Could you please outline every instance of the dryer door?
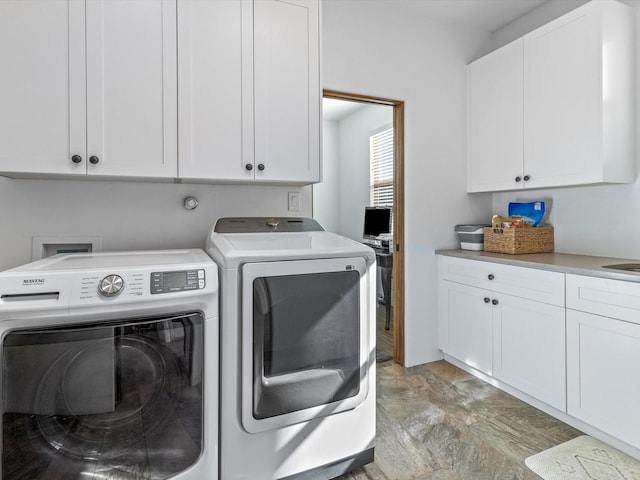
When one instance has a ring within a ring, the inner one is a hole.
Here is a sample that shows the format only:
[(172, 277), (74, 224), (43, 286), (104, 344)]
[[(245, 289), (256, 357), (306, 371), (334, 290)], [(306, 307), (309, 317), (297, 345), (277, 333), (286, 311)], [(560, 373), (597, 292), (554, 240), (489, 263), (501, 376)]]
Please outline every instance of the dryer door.
[(245, 264), (242, 269), (242, 417), (244, 429), (253, 433), (296, 423), (354, 408), (362, 403), (368, 394), (368, 369), (374, 346), (368, 345), (369, 329), (374, 327), (368, 300), (370, 288), (366, 264), (363, 258), (332, 259), (271, 262)]

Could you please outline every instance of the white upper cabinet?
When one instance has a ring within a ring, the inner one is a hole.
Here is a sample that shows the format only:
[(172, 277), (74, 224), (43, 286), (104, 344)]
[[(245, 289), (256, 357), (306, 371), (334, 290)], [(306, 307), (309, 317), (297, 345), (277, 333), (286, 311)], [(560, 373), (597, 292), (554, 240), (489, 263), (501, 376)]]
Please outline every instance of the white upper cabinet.
[(176, 0), (90, 0), (86, 2), (87, 70), (87, 139), (88, 173), (102, 175), (175, 178), (177, 174), (177, 107)]
[(531, 177), (528, 187), (609, 182), (616, 183), (632, 182), (634, 178), (633, 157), (634, 152), (633, 39), (633, 11), (629, 6), (613, 1), (594, 1), (556, 20), (524, 37), (525, 114), (524, 119), (526, 173)]
[[(32, 174), (63, 174), (86, 173), (86, 130), (84, 2), (43, 0), (37, 1), (8, 0), (0, 2), (0, 63), (2, 70), (0, 77), (0, 172), (11, 174), (17, 173)], [(82, 156), (78, 165), (72, 161), (73, 155)]]
[(175, 0), (85, 1), (79, 0), (55, 1), (47, 0), (26, 2), (17, 0), (0, 2), (0, 58), (4, 71), (0, 78), (0, 102), (5, 113), (0, 120), (0, 172), (10, 176), (89, 174), (116, 176), (175, 177), (177, 161), (176, 98)]
[(0, 175), (19, 177), (94, 175), (103, 177), (173, 179), (209, 182), (250, 182), (307, 184), (320, 181), (320, 39), (319, 0), (4, 0), (0, 1), (0, 64), (4, 67), (0, 79)]
[[(253, 2), (249, 0), (219, 0), (215, 1), (186, 0), (178, 2), (179, 148), (179, 176), (185, 179), (242, 180), (253, 180)], [(246, 170), (245, 165), (251, 165), (251, 170)]]
[(316, 0), (261, 0), (254, 3), (255, 127), (255, 153), (256, 179), (269, 181), (302, 182), (308, 183), (320, 181), (319, 141), (321, 96), (319, 74), (319, 6)]
[(186, 0), (178, 3), (179, 95), (179, 176), (184, 179), (236, 182), (295, 183), (312, 183), (320, 180), (320, 146), (319, 5), (317, 0), (282, 1), (278, 0), (242, 1), (232, 0), (202, 1)]
[(468, 66), (467, 72), (468, 100), (468, 191), (488, 191), (514, 188), (517, 183), (515, 179), (519, 176), (522, 185), (523, 168), (523, 76), (522, 38), (489, 54)]
[[(481, 59), (469, 65), (469, 163), (468, 192), (604, 183), (628, 183), (634, 181), (633, 50), (633, 12), (630, 7), (612, 0), (590, 2), (523, 37), (520, 48), (517, 42), (504, 47), (510, 55), (500, 53), (502, 49), (490, 54), (495, 60)], [(510, 85), (519, 79), (513, 71), (519, 61), (522, 67), (521, 85)], [(496, 122), (504, 128), (485, 127), (483, 122)], [(521, 88), (523, 93), (521, 101), (513, 92)], [(491, 84), (503, 86), (504, 92), (492, 88)], [(521, 112), (522, 120), (512, 120)], [(492, 100), (477, 98), (483, 95)], [(474, 74), (479, 69), (483, 74)]]

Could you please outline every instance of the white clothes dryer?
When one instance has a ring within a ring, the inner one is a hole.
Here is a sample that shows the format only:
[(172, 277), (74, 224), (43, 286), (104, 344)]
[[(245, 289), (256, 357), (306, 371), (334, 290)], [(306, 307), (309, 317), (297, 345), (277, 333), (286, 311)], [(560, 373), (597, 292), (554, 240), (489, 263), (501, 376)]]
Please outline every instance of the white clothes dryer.
[(0, 355), (2, 362), (2, 467), (1, 480), (64, 479), (217, 480), (218, 474), (218, 279), (216, 266), (202, 249), (58, 255), (0, 273)]
[(330, 479), (373, 461), (375, 429), (375, 255), (372, 249), (355, 241), (327, 232), (314, 220), (306, 218), (227, 218), (218, 220), (207, 241), (207, 251), (220, 267), (221, 321), (220, 478), (225, 480)]

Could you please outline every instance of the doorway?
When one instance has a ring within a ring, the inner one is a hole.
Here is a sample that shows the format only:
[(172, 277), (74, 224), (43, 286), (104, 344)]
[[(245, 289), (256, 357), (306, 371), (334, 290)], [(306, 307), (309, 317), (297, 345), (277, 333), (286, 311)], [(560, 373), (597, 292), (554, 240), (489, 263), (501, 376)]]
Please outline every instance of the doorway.
[[(391, 323), (389, 332), (380, 331), (378, 343), (382, 345), (391, 343), (392, 355), (394, 361), (404, 366), (404, 275), (405, 271), (404, 256), (404, 102), (396, 100), (328, 90), (323, 90), (323, 97), (343, 103), (342, 107), (352, 111), (369, 106), (386, 107), (391, 112), (388, 116), (394, 132), (393, 145), (393, 231), (390, 249), (392, 256), (392, 299), (384, 301), (384, 308), (391, 308)], [(351, 201), (335, 195), (317, 195), (317, 190), (324, 187), (326, 183), (331, 181), (332, 172), (325, 169), (324, 182), (313, 189), (313, 211), (314, 217), (324, 209), (329, 208), (340, 209), (338, 203), (347, 204)], [(368, 173), (353, 175), (333, 175), (334, 182), (349, 182), (350, 186), (341, 188), (346, 192), (350, 192), (357, 183), (357, 189), (370, 188), (370, 179)], [(336, 231), (355, 240), (362, 240), (362, 225), (363, 217), (358, 217), (355, 221), (347, 220), (344, 228), (349, 230), (348, 235), (335, 225), (324, 225), (329, 230)], [(338, 160), (343, 163), (350, 161), (346, 158)], [(330, 134), (325, 127), (325, 137)], [(388, 334), (389, 339), (381, 337)], [(325, 156), (330, 153), (325, 151)]]

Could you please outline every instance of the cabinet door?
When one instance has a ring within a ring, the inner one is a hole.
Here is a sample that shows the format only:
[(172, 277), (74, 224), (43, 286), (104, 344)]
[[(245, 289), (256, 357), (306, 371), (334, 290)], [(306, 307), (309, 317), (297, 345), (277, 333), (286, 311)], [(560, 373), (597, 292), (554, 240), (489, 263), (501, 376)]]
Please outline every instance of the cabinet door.
[[(0, 2), (0, 60), (3, 69), (0, 75), (0, 172), (10, 175), (14, 173), (86, 174), (85, 90), (84, 2), (75, 0), (60, 1), (38, 0), (26, 2), (22, 0), (8, 0)], [(72, 162), (72, 155), (79, 155), (82, 159), (77, 163)]]
[(522, 39), (519, 39), (492, 53), (470, 64), (467, 69), (468, 87), (468, 191), (473, 192), (523, 188), (524, 183), (523, 174), (523, 65)]
[(492, 336), (493, 328), (491, 294), (485, 290), (442, 280), (439, 289), (439, 346), (447, 354), (478, 370), (490, 375), (492, 374)]
[(182, 0), (178, 2), (179, 148), (179, 177), (187, 179), (240, 180), (253, 180), (253, 2), (249, 0), (218, 0), (214, 1)]
[(570, 13), (538, 29), (524, 37), (524, 91), (525, 111), (524, 122), (525, 174), (530, 176), (529, 187), (589, 183), (601, 180), (602, 100), (602, 90), (601, 43), (596, 12), (591, 8), (582, 8)]
[(87, 122), (88, 156), (97, 159), (97, 163), (88, 165), (89, 174), (139, 177), (177, 177), (177, 83), (176, 32), (176, 0), (132, 0), (122, 1), (92, 0), (87, 3)]
[(637, 409), (640, 404), (640, 377), (637, 372), (640, 361), (640, 325), (582, 312), (567, 310), (567, 351), (568, 413), (612, 435), (636, 448), (640, 448), (640, 416)]
[(541, 303), (506, 295), (499, 295), (494, 318), (494, 354), (493, 361), (495, 377), (517, 389), (562, 411), (566, 411), (565, 378), (565, 308)]
[(319, 77), (319, 6), (317, 0), (262, 0), (254, 2), (255, 128), (255, 180), (286, 182), (316, 182), (320, 180), (319, 144), (320, 126), (320, 103), (321, 97)]

